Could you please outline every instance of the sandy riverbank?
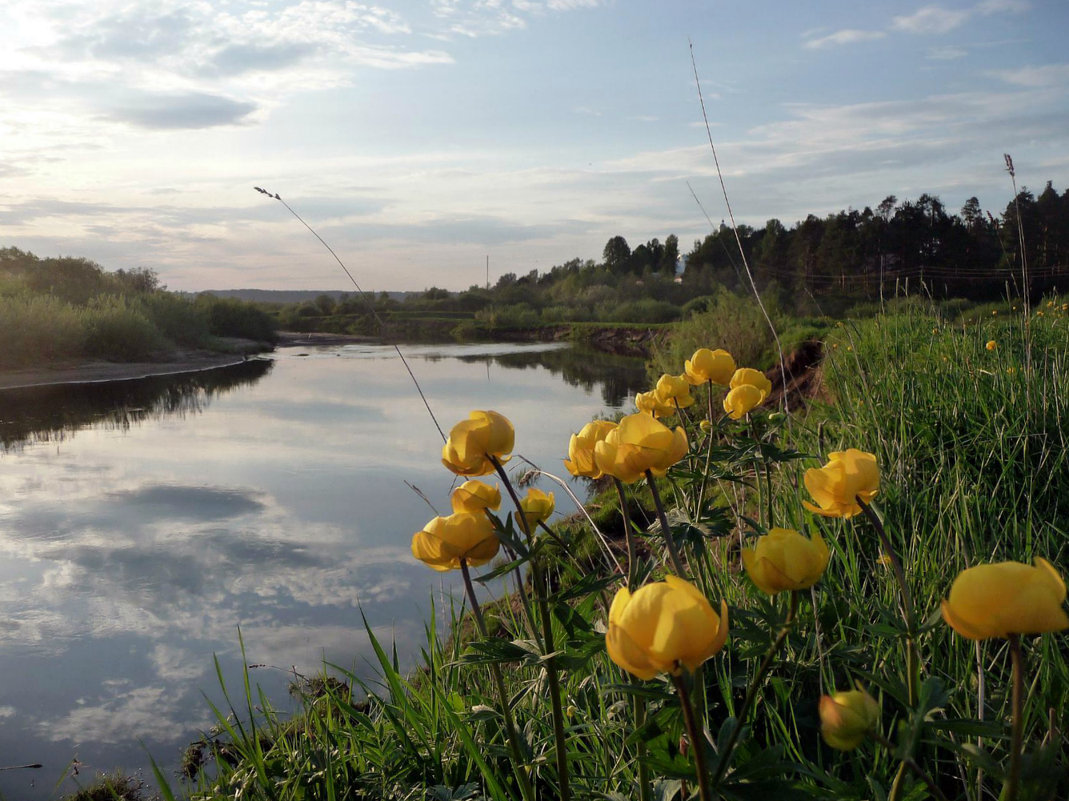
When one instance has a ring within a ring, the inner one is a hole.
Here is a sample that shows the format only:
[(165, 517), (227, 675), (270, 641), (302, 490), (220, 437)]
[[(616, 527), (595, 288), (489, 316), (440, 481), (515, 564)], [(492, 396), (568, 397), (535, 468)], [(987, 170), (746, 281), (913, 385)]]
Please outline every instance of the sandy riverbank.
[(137, 379), (155, 376), (194, 372), (226, 366), (243, 362), (243, 356), (233, 354), (193, 353), (183, 355), (176, 361), (130, 363), (90, 362), (25, 369), (0, 371), (0, 389), (7, 389), (45, 385), (68, 384)]
[(157, 361), (143, 362), (75, 361), (53, 363), (29, 368), (0, 369), (0, 390), (36, 386), (131, 380), (150, 377), (203, 371), (241, 363), (249, 356), (273, 350), (270, 344), (235, 338), (221, 340), (227, 351), (180, 349)]
[[(140, 379), (146, 377), (196, 372), (241, 363), (247, 356), (274, 350), (270, 344), (228, 337), (224, 342), (228, 352), (200, 350), (178, 350), (165, 359), (149, 362), (72, 361), (27, 368), (0, 369), (0, 390), (36, 386), (70, 384)], [(345, 344), (359, 342), (378, 341), (373, 338), (359, 336), (318, 333), (279, 332), (276, 347), (289, 346), (311, 346)]]

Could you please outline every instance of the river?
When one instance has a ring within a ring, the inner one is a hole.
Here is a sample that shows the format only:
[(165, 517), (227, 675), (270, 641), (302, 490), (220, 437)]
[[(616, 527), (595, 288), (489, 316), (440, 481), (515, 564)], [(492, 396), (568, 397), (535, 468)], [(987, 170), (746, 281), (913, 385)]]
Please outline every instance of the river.
[[(437, 510), (446, 511), (453, 477), (440, 463), (442, 439), (392, 346), (347, 345), (280, 349), (269, 358), (195, 375), (0, 392), (0, 768), (41, 762), (41, 769), (0, 770), (0, 798), (51, 799), (86, 785), (101, 771), (141, 772), (150, 786), (149, 755), (172, 776), (184, 747), (214, 723), (208, 701), (222, 702), (212, 656), (239, 696), (242, 665), (239, 631), (254, 680), (284, 709), (292, 671), (312, 675), (327, 661), (371, 676), (370, 650), (361, 617), (410, 664), (422, 641), (432, 598), (457, 591), (452, 575), (433, 572), (410, 557), (410, 538)], [(472, 409), (495, 409), (508, 417), (516, 428), (516, 454), (560, 476), (570, 434), (595, 416), (622, 409), (645, 383), (641, 362), (560, 347), (481, 344), (403, 347), (434, 414), (446, 432)], [(545, 479), (539, 486), (556, 493), (559, 515), (575, 510), (561, 489)]]

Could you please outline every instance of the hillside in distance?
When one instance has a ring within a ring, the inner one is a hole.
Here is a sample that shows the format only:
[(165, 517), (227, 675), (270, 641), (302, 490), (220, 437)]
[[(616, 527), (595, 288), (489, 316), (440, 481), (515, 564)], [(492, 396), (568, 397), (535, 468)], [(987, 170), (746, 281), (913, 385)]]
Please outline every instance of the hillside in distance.
[[(201, 293), (223, 298), (232, 298), (245, 301), (284, 304), (300, 303), (313, 301), (318, 297), (325, 295), (337, 301), (358, 293), (333, 290), (275, 290), (253, 289), (229, 289), (225, 290), (206, 290)], [(404, 301), (409, 295), (422, 293), (417, 292), (395, 291), (386, 293), (391, 300)], [(375, 298), (381, 297), (382, 292), (368, 293)]]

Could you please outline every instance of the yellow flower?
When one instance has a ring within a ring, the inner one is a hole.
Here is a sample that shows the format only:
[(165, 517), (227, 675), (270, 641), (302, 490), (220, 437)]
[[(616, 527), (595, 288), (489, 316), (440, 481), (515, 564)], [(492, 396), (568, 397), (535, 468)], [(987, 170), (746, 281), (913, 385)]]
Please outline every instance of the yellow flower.
[(1011, 561), (976, 566), (962, 571), (953, 582), (948, 599), (942, 602), (942, 614), (945, 621), (960, 635), (973, 640), (1002, 637), (1012, 634), (1037, 634), (1069, 628), (1069, 618), (1062, 607), (1066, 594), (1066, 585), (1054, 567), (1044, 559), (1037, 557), (1033, 566)]
[(725, 601), (721, 601), (721, 611), (718, 616), (706, 598), (689, 582), (668, 574), (663, 582), (648, 583), (631, 594), (625, 587), (618, 591), (610, 608), (606, 647), (612, 661), (638, 678), (647, 680), (662, 672), (679, 675), (683, 667), (692, 672), (724, 646), (728, 632), (728, 609)]
[(479, 566), (489, 561), (497, 554), (500, 544), (489, 519), (486, 515), (461, 512), (445, 517), (434, 517), (424, 528), (413, 536), (411, 548), (414, 557), (436, 570), (443, 571), (459, 568), (462, 559), (470, 566)]
[(654, 391), (658, 398), (674, 411), (678, 408), (687, 408), (695, 402), (690, 393), (691, 385), (684, 376), (676, 376), (664, 373), (658, 381)]
[(569, 458), (564, 461), (564, 466), (572, 475), (593, 478), (600, 478), (603, 474), (596, 464), (594, 457), (594, 448), (596, 443), (604, 439), (607, 434), (616, 427), (616, 423), (605, 420), (595, 420), (583, 426), (579, 433), (571, 436), (568, 452)]
[(733, 357), (726, 350), (718, 349), (714, 351), (707, 348), (700, 348), (694, 352), (691, 359), (685, 361), (685, 377), (692, 385), (698, 385), (710, 382), (724, 386), (728, 385), (736, 367)]
[(992, 310), (992, 316), (997, 316), (998, 313), (997, 310)]
[(994, 340), (989, 340), (985, 346), (986, 350), (991, 351), (996, 350), (997, 346), (997, 342)]
[(819, 714), (821, 721), (821, 733), (824, 740), (830, 747), (845, 751), (854, 749), (861, 743), (868, 732), (874, 729), (879, 720), (880, 708), (876, 700), (863, 689), (838, 692), (833, 696), (823, 695), (819, 703)]
[(442, 463), (457, 475), (478, 476), (494, 472), (491, 456), (503, 463), (507, 461), (514, 445), (514, 429), (509, 420), (497, 412), (476, 410), (471, 412), (468, 419), (454, 426), (442, 450)]
[(741, 555), (746, 572), (757, 587), (764, 592), (773, 595), (785, 590), (798, 590), (810, 587), (820, 579), (829, 561), (829, 550), (819, 535), (814, 532), (813, 539), (808, 539), (796, 531), (782, 528), (771, 528), (767, 534), (759, 538), (754, 548), (742, 550)]
[(687, 436), (681, 426), (672, 431), (647, 413), (639, 413), (623, 417), (616, 428), (608, 433), (605, 439), (595, 444), (595, 460), (599, 469), (604, 473), (613, 476), (626, 483), (631, 483), (642, 478), (648, 469), (654, 476), (662, 476), (688, 452)]
[(493, 487), (483, 482), (473, 479), (465, 482), (454, 490), (451, 496), (451, 504), (454, 512), (465, 512), (475, 514), (480, 514), (486, 509), (498, 509), (501, 503), (501, 495), (497, 483)]
[(723, 407), (726, 413), (733, 419), (738, 420), (762, 402), (765, 396), (759, 388), (749, 384), (743, 384), (730, 390), (723, 400)]
[(708, 432), (712, 429), (712, 425), (711, 421), (707, 419), (703, 419), (700, 423), (700, 429), (704, 432)]
[(736, 370), (731, 379), (729, 385), (732, 390), (743, 385), (751, 385), (762, 391), (762, 402), (771, 391), (772, 386), (770, 381), (761, 371), (751, 368), (741, 368)]
[(635, 400), (635, 404), (639, 411), (649, 414), (655, 417), (660, 417), (669, 416), (675, 413), (675, 406), (668, 403), (654, 390), (644, 393), (637, 393)]
[(856, 498), (860, 497), (861, 501), (868, 504), (877, 493), (879, 486), (879, 469), (873, 454), (851, 448), (845, 451), (829, 453), (829, 462), (821, 468), (811, 468), (804, 473), (804, 484), (818, 505), (803, 501), (803, 505), (811, 511), (824, 516), (849, 518), (862, 512)]
[[(520, 501), (520, 507), (527, 521), (528, 531), (533, 531), (538, 524), (544, 522), (552, 513), (555, 507), (554, 494), (551, 492), (547, 494), (534, 487), (530, 487), (527, 496)], [(514, 513), (517, 522), (522, 528), (523, 524), (519, 512)]]

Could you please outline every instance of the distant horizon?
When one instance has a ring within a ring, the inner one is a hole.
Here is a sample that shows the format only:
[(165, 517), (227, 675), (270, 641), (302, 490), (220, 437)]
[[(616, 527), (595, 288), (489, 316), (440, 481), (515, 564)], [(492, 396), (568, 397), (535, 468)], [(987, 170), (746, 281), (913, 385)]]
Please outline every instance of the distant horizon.
[(745, 5), (667, 0), (656, 7), (608, 0), (387, 0), (374, 5), (330, 0), (237, 0), (220, 8), (196, 0), (13, 1), (0, 9), (0, 175), (5, 183), (0, 212), (4, 241), (40, 255), (75, 254), (113, 269), (149, 268), (174, 290), (244, 286), (292, 289), (326, 285), (344, 292), (346, 279), (330, 256), (278, 200), (255, 192), (257, 185), (286, 202), (324, 238), (369, 291), (419, 291), (432, 285), (457, 290), (485, 282), (485, 258), (490, 257), (492, 284), (501, 273), (543, 271), (576, 257), (598, 259), (607, 239), (622, 234), (632, 245), (675, 233), (684, 251), (710, 231), (702, 207), (715, 224), (728, 219), (698, 97), (694, 67), (737, 223), (759, 227), (774, 217), (789, 227), (802, 219), (928, 192), (956, 211), (970, 195), (995, 214), (1012, 195), (1001, 155), (1013, 155), (1020, 187), (1069, 184), (1069, 5), (1061, 0), (945, 0), (868, 4), (831, 0), (814, 9), (772, 0)]

